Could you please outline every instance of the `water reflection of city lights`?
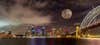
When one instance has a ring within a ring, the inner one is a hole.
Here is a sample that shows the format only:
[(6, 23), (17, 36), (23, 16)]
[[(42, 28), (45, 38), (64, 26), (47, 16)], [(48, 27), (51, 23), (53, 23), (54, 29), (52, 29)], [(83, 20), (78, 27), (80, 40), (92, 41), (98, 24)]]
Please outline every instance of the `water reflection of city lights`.
[(92, 40), (100, 40), (100, 38), (83, 38), (81, 39)]

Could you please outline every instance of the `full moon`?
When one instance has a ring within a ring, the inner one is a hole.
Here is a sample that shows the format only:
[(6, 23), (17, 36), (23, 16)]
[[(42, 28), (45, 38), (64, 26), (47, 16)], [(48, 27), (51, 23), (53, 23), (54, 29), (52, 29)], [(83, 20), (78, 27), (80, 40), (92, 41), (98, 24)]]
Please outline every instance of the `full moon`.
[(61, 15), (64, 19), (68, 19), (72, 17), (72, 11), (70, 9), (66, 9), (61, 12)]

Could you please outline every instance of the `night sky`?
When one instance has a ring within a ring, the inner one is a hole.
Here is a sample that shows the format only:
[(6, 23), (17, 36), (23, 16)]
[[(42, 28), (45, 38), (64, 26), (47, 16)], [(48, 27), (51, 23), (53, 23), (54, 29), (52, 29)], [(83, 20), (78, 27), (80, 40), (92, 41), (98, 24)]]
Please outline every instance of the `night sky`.
[[(66, 25), (64, 24), (69, 25), (73, 25), (74, 23), (81, 22), (86, 14), (93, 8), (99, 5), (100, 5), (99, 1), (100, 3), (100, 0), (0, 0), (1, 4), (6, 6), (7, 7), (12, 6), (16, 4), (19, 4), (25, 7), (31, 7), (33, 11), (34, 10), (44, 13), (43, 14), (43, 16), (49, 15), (48, 14), (52, 16), (52, 21), (54, 21), (54, 24), (59, 24), (57, 25), (61, 24), (59, 25)], [(61, 16), (61, 11), (65, 9), (71, 9), (73, 13), (72, 17), (69, 19), (63, 19)]]
[[(26, 23), (30, 24), (31, 23), (36, 25), (45, 24), (49, 24), (50, 26), (54, 25), (52, 26), (59, 26), (65, 28), (67, 28), (68, 31), (75, 31), (75, 27), (72, 25), (75, 25), (77, 23), (81, 23), (84, 18), (88, 13), (90, 10), (100, 5), (100, 0), (0, 0), (0, 23), (1, 27), (2, 27), (3, 23), (4, 25), (9, 25), (10, 22), (10, 25), (13, 24), (15, 25), (16, 24), (18, 25), (20, 22), (23, 26), (24, 23), (28, 24)], [(71, 18), (67, 19), (62, 18), (61, 13), (64, 9), (65, 10), (66, 9), (70, 9), (72, 12), (73, 13)], [(21, 26), (17, 27), (14, 31), (15, 32), (20, 32), (18, 33), (23, 32), (25, 31), (24, 28), (26, 27)], [(7, 30), (9, 29), (7, 29), (6, 29), (6, 27), (3, 28), (0, 28), (0, 30)], [(7, 27), (8, 28), (9, 27), (11, 26), (8, 26)], [(5, 20), (4, 21), (4, 22), (1, 21)], [(5, 21), (5, 24), (4, 23)]]

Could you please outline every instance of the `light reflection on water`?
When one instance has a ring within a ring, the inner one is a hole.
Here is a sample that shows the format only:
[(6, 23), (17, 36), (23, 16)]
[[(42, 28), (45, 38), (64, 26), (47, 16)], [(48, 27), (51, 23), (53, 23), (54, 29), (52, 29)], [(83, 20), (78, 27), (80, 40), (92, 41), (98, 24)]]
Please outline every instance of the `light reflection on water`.
[(77, 41), (77, 45), (100, 45), (100, 38), (84, 38), (80, 39)]
[(9, 39), (5, 38), (7, 39), (0, 39), (0, 45), (46, 45), (46, 43), (45, 40), (46, 42), (45, 38), (13, 38)]
[(0, 45), (100, 45), (100, 38), (85, 38), (77, 39), (69, 38), (71, 39), (67, 38), (56, 38), (58, 39), (54, 38), (27, 38), (29, 39), (25, 38), (20, 38), (16, 39), (0, 39)]

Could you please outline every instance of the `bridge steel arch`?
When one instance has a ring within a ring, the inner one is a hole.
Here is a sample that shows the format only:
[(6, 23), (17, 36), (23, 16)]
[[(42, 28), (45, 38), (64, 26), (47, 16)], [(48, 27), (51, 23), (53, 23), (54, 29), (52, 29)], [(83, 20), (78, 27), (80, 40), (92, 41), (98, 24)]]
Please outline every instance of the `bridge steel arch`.
[[(81, 21), (79, 33), (85, 34), (89, 32), (88, 31), (87, 27), (91, 26), (93, 22), (94, 23), (96, 21), (96, 17), (100, 15), (100, 6), (96, 6), (98, 7), (94, 8), (90, 11), (89, 12), (85, 17), (82, 22)], [(99, 23), (100, 23), (100, 22), (99, 21)], [(85, 29), (85, 30), (84, 31), (84, 29)]]
[(98, 7), (92, 9), (85, 17), (80, 25), (80, 30), (85, 28), (91, 25), (92, 22), (93, 24), (93, 22), (96, 18), (96, 17), (100, 15), (100, 6), (96, 6)]

